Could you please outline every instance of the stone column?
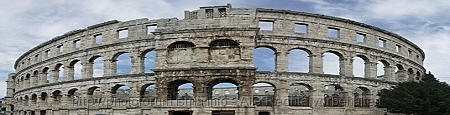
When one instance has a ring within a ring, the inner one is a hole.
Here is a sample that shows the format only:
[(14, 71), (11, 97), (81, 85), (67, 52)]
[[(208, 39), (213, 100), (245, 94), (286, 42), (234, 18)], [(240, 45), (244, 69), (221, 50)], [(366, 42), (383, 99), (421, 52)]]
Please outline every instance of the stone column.
[(51, 75), (52, 73), (50, 83), (57, 83), (59, 78), (59, 70), (50, 70), (52, 71)]
[(376, 64), (378, 63), (374, 62), (366, 62), (365, 65), (365, 78), (371, 78), (373, 79), (377, 77), (376, 73), (377, 73), (376, 67), (377, 68)]
[(45, 84), (49, 82), (47, 79), (47, 73), (45, 72), (43, 72), (39, 74), (40, 76), (40, 80), (39, 84), (41, 85)]
[(354, 76), (353, 73), (353, 59), (351, 58), (343, 58), (338, 60), (341, 61), (338, 63), (340, 63), (339, 67), (340, 65), (340, 72), (339, 70), (340, 75), (353, 77)]
[(276, 52), (276, 57), (275, 64), (276, 62), (275, 71), (278, 72), (287, 72), (288, 70), (288, 55), (287, 57), (288, 53), (283, 51), (282, 51), (280, 52)]
[(398, 82), (397, 81), (394, 76), (395, 76), (394, 73), (394, 67), (392, 66), (385, 66), (384, 69), (385, 72), (384, 73), (385, 80), (394, 82)]
[(64, 73), (64, 81), (70, 81), (74, 80), (74, 66), (65, 66)]
[(88, 78), (92, 78), (93, 76), (93, 63), (91, 62), (86, 62), (82, 64), (83, 68), (82, 66), (82, 79)]
[(398, 79), (398, 82), (402, 82), (407, 81), (407, 77), (406, 70), (398, 70), (396, 74)]
[(137, 53), (132, 53), (131, 60), (132, 67), (131, 68), (131, 74), (136, 74), (143, 73), (145, 72), (144, 67), (145, 69), (144, 64), (144, 56), (141, 55)]
[(117, 66), (116, 64), (117, 60), (113, 59), (105, 59), (104, 62), (104, 75), (102, 76), (109, 76), (116, 75), (117, 70)]
[(313, 54), (309, 56), (309, 73), (316, 73), (321, 74), (325, 73), (323, 71), (323, 55), (319, 54), (321, 55), (317, 54)]

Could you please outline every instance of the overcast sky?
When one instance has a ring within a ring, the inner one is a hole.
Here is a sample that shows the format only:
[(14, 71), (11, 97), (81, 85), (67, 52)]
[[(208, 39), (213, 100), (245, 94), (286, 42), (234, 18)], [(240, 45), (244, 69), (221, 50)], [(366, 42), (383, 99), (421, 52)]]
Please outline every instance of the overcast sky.
[[(234, 7), (249, 8), (257, 7), (283, 9), (310, 12), (345, 18), (369, 24), (397, 33), (413, 42), (423, 49), (426, 53), (425, 66), (427, 70), (432, 72), (436, 77), (442, 81), (450, 82), (450, 72), (447, 67), (450, 62), (446, 57), (450, 57), (450, 53), (445, 50), (450, 49), (450, 9), (450, 0), (444, 0), (423, 1), (405, 0), (343, 0), (338, 3), (325, 0), (247, 0), (232, 0), (224, 2), (217, 0), (199, 0), (195, 1), (187, 0), (139, 0), (135, 2), (123, 1), (98, 0), (86, 1), (75, 1), (65, 2), (61, 1), (9, 0), (1, 0), (0, 16), (0, 55), (3, 61), (0, 61), (0, 81), (6, 81), (8, 73), (14, 72), (13, 65), (16, 59), (22, 54), (34, 47), (42, 43), (71, 30), (85, 28), (88, 26), (115, 19), (120, 21), (124, 21), (142, 18), (146, 18), (153, 19), (178, 17), (178, 19), (183, 19), (184, 10), (195, 10), (203, 6), (208, 6), (225, 5), (230, 2)], [(0, 98), (6, 95), (6, 82), (0, 82)]]

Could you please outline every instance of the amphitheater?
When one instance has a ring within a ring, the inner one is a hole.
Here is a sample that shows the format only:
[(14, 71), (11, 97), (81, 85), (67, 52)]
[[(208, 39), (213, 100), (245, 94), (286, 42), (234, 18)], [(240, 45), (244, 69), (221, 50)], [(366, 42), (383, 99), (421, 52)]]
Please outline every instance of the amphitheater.
[[(377, 94), (381, 89), (385, 89), (404, 81), (419, 81), (426, 70), (423, 66), (425, 55), (422, 49), (408, 40), (394, 33), (366, 24), (346, 19), (318, 14), (286, 10), (258, 8), (232, 8), (231, 3), (223, 6), (206, 6), (193, 11), (184, 11), (184, 19), (171, 18), (150, 20), (145, 18), (127, 21), (109, 21), (65, 33), (39, 45), (26, 52), (17, 59), (14, 66), (16, 72), (8, 75), (7, 86), (7, 94), (5, 98), (8, 115), (168, 115), (315, 115), (385, 115), (385, 109), (375, 107), (377, 100)], [(308, 63), (300, 66), (308, 71), (291, 71), (291, 55), (292, 51), (300, 51), (308, 54), (302, 59)], [(325, 64), (324, 54), (337, 56), (338, 75), (324, 73)], [(127, 74), (120, 71), (118, 57), (126, 54), (129, 59), (130, 70)], [(364, 76), (354, 75), (354, 58), (363, 59)], [(260, 49), (269, 49), (273, 58), (255, 56), (254, 51)], [(262, 66), (258, 63), (266, 60), (273, 61), (272, 65)], [(383, 74), (378, 76), (378, 66), (383, 66)], [(227, 84), (232, 87), (218, 87), (217, 84)], [(186, 84), (192, 84), (191, 88), (181, 87)], [(269, 67), (272, 71), (260, 70)], [(82, 68), (75, 67), (78, 63)], [(77, 71), (82, 71), (76, 76)]]

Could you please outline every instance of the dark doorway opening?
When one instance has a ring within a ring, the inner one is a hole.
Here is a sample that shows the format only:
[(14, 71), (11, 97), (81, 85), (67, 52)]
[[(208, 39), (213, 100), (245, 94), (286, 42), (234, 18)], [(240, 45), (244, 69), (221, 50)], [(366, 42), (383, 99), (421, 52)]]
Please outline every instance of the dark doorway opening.
[(46, 115), (46, 110), (41, 110), (40, 113), (40, 115)]
[(258, 112), (258, 115), (270, 115), (270, 112)]
[(212, 115), (235, 115), (235, 111), (233, 110), (223, 110), (219, 111), (212, 111)]
[(31, 111), (31, 115), (35, 115), (35, 111)]
[(188, 110), (184, 111), (169, 111), (169, 115), (192, 115), (193, 111), (189, 111)]

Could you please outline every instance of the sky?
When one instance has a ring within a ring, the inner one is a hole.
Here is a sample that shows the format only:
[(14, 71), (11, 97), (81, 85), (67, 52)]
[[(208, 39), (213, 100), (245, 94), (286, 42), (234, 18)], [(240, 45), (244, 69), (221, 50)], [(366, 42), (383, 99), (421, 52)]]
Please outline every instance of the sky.
[[(72, 30), (85, 28), (89, 26), (111, 20), (127, 21), (142, 18), (156, 19), (163, 18), (171, 18), (176, 17), (180, 20), (184, 18), (184, 10), (195, 10), (203, 6), (222, 6), (231, 3), (234, 8), (268, 8), (292, 10), (322, 14), (344, 18), (376, 26), (398, 34), (408, 39), (419, 46), (425, 51), (426, 57), (424, 64), (425, 68), (430, 71), (439, 79), (448, 83), (450, 82), (450, 73), (446, 64), (450, 62), (446, 57), (450, 57), (450, 52), (446, 51), (450, 46), (450, 12), (450, 0), (444, 0), (423, 1), (403, 0), (341, 0), (337, 2), (333, 0), (232, 0), (225, 1), (213, 0), (197, 0), (194, 2), (190, 0), (139, 0), (131, 2), (127, 1), (94, 0), (78, 1), (23, 0), (19, 1), (11, 0), (1, 0), (0, 14), (3, 14), (0, 18), (0, 57), (4, 60), (0, 62), (0, 81), (6, 81), (8, 74), (15, 71), (13, 66), (16, 59), (27, 51), (43, 42)], [(308, 64), (299, 60), (290, 62), (289, 70), (298, 71), (307, 71), (296, 66)], [(4, 97), (6, 93), (6, 82), (0, 82), (0, 97)], [(296, 53), (289, 55), (304, 55), (300, 50)], [(263, 52), (271, 52), (266, 49), (257, 49)], [(328, 60), (336, 60), (332, 56)], [(261, 61), (264, 62), (270, 62), (271, 60)], [(260, 63), (269, 65), (272, 63)], [(259, 68), (269, 70), (271, 68)]]

